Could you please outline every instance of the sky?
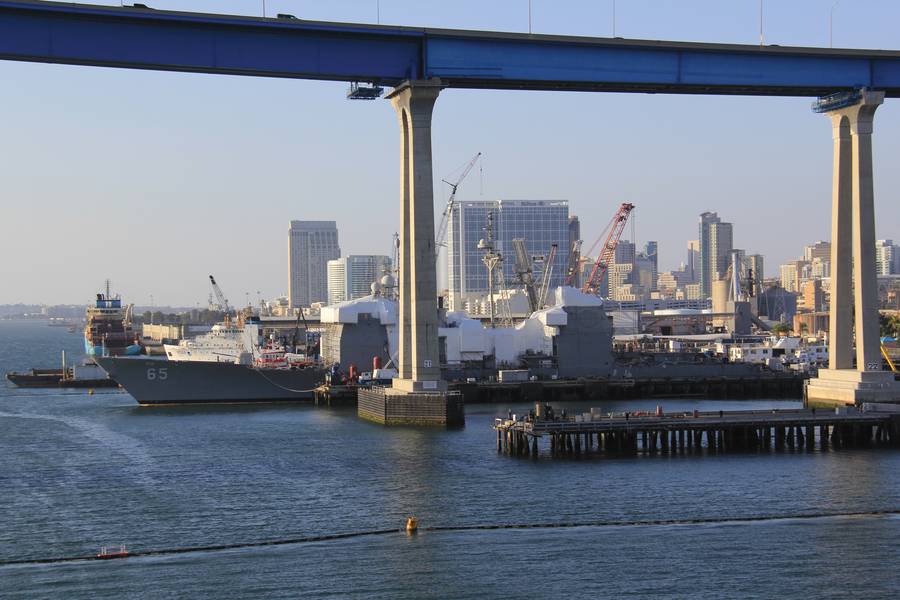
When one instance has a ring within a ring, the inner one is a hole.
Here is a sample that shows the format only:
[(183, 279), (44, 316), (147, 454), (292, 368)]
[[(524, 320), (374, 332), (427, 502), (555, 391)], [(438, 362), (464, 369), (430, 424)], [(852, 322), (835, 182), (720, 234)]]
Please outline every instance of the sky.
[[(232, 303), (278, 296), (287, 291), (287, 232), (290, 219), (337, 220), (343, 254), (387, 254), (399, 221), (399, 129), (389, 101), (347, 102), (343, 83), (122, 70), (0, 61), (0, 303), (87, 303), (108, 277), (129, 303), (205, 307), (212, 272)], [(439, 179), (451, 176), (477, 152), (483, 152), (483, 166), (459, 187), (458, 200), (512, 198), (569, 199), (572, 214), (579, 215), (586, 247), (595, 241), (621, 201), (635, 203), (634, 235), (638, 244), (658, 239), (661, 271), (677, 267), (685, 258), (686, 241), (697, 237), (698, 214), (712, 210), (734, 225), (735, 247), (766, 256), (766, 276), (777, 275), (777, 264), (800, 256), (804, 245), (829, 237), (832, 147), (830, 121), (809, 111), (810, 99), (505, 91), (445, 90), (436, 103), (433, 130), (436, 215), (442, 212), (449, 190)], [(617, 0), (617, 37), (759, 44), (759, 0)], [(528, 0), (380, 0), (381, 23), (470, 29), (528, 31)], [(900, 101), (888, 99), (876, 115), (874, 142), (877, 237), (900, 240)], [(834, 7), (834, 47), (899, 49), (900, 3), (890, 0), (843, 0)], [(828, 46), (831, 0), (764, 0), (764, 42), (786, 46)], [(533, 32), (608, 37), (612, 31), (612, 0), (532, 0)], [(267, 15), (285, 12), (307, 19), (374, 23), (377, 0), (266, 0)], [(262, 1), (149, 0), (153, 8), (261, 15)]]

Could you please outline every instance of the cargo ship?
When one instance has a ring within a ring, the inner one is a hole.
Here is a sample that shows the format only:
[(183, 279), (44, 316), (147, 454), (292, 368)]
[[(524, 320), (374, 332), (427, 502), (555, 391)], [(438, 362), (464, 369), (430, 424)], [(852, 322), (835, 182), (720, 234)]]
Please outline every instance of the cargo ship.
[(112, 296), (110, 292), (110, 283), (107, 279), (105, 293), (98, 293), (94, 304), (88, 307), (86, 313), (87, 324), (84, 330), (84, 338), (85, 352), (90, 356), (111, 356), (136, 355), (140, 353), (141, 347), (132, 328), (131, 319), (132, 304), (123, 308), (121, 299), (118, 295)]
[(155, 358), (97, 357), (95, 361), (141, 405), (236, 403), (304, 401), (312, 399), (315, 388), (324, 382), (326, 369), (318, 365), (299, 365), (288, 368), (269, 368), (237, 362), (173, 361)]

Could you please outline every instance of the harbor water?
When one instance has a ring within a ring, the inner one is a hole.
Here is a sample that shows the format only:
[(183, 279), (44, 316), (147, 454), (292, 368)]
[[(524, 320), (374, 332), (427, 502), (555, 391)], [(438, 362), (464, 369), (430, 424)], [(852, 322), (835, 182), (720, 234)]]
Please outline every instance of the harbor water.
[[(889, 598), (900, 588), (900, 452), (893, 450), (803, 450), (754, 454), (518, 459), (497, 453), (493, 418), (530, 406), (484, 405), (467, 407), (466, 428), (451, 431), (382, 427), (358, 420), (353, 409), (322, 409), (307, 405), (255, 405), (140, 407), (126, 394), (115, 390), (19, 390), (3, 381), (0, 396), (0, 598), (122, 598), (279, 598), (345, 596), (385, 598), (594, 597)], [(82, 337), (39, 322), (0, 322), (0, 371), (56, 366), (62, 348), (77, 356)], [(680, 400), (582, 404), (611, 411), (652, 409), (660, 402), (666, 410), (747, 408), (747, 402)], [(95, 555), (101, 546), (120, 544), (134, 552), (163, 551), (121, 560), (8, 564), (16, 560)], [(419, 518), (421, 532), (411, 536), (399, 531), (410, 514)], [(800, 403), (760, 400), (752, 407), (795, 407)], [(309, 541), (318, 536), (370, 532), (364, 535)], [(212, 546), (232, 547), (175, 553), (168, 550)], [(250, 545), (279, 539), (296, 542), (277, 545)]]

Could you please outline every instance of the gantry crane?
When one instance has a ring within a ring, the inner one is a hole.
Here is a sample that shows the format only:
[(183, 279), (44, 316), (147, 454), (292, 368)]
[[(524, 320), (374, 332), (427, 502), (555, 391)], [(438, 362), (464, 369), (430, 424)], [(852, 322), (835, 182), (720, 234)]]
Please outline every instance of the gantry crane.
[(466, 165), (458, 178), (453, 182), (443, 179), (442, 181), (451, 187), (451, 192), (440, 223), (437, 230), (435, 243), (436, 255), (441, 247), (446, 245), (446, 236), (450, 218), (455, 200), (457, 189), (462, 182), (474, 167), (482, 153), (478, 152)]
[[(608, 233), (590, 274), (582, 286), (582, 292), (594, 295), (599, 293), (601, 284), (609, 265), (614, 257), (616, 248), (623, 232), (629, 216), (634, 207), (632, 203), (622, 203), (604, 231)], [(601, 235), (592, 247), (590, 253), (595, 248), (602, 237), (603, 233)]]

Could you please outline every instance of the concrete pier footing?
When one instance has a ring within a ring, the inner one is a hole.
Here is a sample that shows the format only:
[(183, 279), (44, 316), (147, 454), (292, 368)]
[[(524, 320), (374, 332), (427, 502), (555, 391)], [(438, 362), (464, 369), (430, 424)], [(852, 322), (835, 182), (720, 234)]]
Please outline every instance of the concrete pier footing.
[(464, 425), (464, 404), (461, 394), (450, 392), (439, 393), (395, 391), (390, 388), (360, 389), (358, 393), (358, 417), (383, 425), (397, 425), (458, 427)]

